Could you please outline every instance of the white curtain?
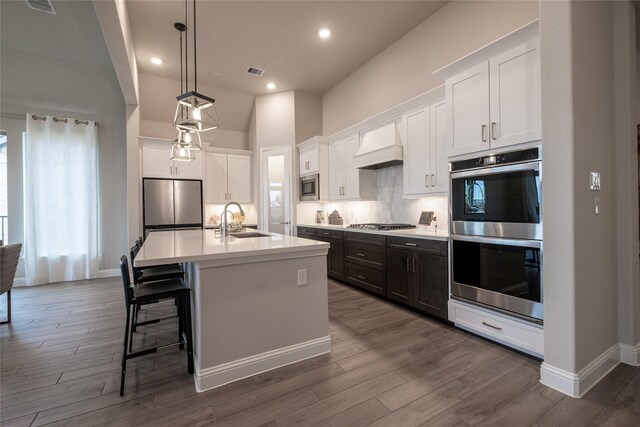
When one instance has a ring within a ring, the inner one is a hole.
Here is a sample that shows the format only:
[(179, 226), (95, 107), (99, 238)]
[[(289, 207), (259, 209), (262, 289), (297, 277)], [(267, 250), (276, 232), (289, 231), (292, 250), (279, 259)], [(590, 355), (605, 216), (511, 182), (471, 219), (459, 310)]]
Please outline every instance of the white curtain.
[(55, 119), (49, 116), (37, 119), (27, 114), (26, 138), (24, 150), (25, 264), (27, 285), (84, 279), (96, 277), (98, 268), (97, 186), (97, 133), (95, 122), (77, 121), (73, 119)]

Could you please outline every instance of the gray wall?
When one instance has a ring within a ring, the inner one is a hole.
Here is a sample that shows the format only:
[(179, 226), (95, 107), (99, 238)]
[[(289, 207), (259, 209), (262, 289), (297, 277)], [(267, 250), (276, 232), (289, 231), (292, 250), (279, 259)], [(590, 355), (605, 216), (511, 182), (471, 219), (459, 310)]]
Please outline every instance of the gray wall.
[(449, 3), (402, 38), (387, 48), (329, 91), (323, 95), (323, 135), (329, 135), (377, 114), (442, 84), (442, 80), (431, 73), (436, 70), (538, 18), (538, 1), (457, 1)]
[[(543, 116), (544, 209), (545, 261), (544, 277), (545, 297), (545, 363), (575, 374), (617, 342), (617, 298), (615, 248), (615, 222), (616, 206), (614, 165), (615, 153), (613, 122), (613, 4), (608, 2), (541, 2), (541, 65)], [(590, 170), (601, 172), (602, 192), (591, 192), (588, 187)], [(594, 197), (600, 197), (600, 215), (594, 213)]]
[[(125, 103), (113, 68), (93, 64), (75, 63), (67, 59), (58, 59), (2, 47), (1, 56), (2, 85), (0, 89), (2, 98), (1, 107), (3, 113), (25, 114), (30, 113), (55, 115), (98, 121), (100, 184), (100, 233), (102, 261), (99, 269), (117, 269), (119, 256), (127, 250), (126, 234), (127, 226), (126, 204)], [(21, 162), (11, 162), (9, 169), (9, 187), (13, 202), (9, 207), (9, 215), (12, 219), (12, 225), (22, 230), (23, 209), (19, 194), (23, 189), (18, 177), (22, 176)], [(21, 156), (21, 140), (17, 134), (25, 128), (25, 120), (19, 120), (20, 126), (13, 120), (7, 120), (5, 115), (0, 126), (4, 128), (4, 121), (14, 131), (8, 137), (10, 157)], [(16, 236), (12, 233), (12, 241), (23, 241), (22, 233)]]

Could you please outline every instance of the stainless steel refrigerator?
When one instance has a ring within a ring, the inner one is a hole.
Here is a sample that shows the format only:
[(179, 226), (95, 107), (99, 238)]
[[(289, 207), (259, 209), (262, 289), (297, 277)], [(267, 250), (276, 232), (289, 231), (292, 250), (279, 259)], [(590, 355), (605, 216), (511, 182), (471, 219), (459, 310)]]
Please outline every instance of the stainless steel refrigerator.
[(180, 180), (143, 178), (143, 216), (145, 236), (151, 231), (155, 230), (178, 229), (203, 229), (203, 205), (202, 180)]

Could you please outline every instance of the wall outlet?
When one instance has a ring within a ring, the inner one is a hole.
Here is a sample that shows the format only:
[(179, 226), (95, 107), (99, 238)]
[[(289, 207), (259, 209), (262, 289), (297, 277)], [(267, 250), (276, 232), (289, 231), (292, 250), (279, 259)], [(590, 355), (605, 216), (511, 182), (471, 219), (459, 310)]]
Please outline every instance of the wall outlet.
[(298, 286), (307, 285), (307, 269), (302, 269), (297, 271), (298, 282)]

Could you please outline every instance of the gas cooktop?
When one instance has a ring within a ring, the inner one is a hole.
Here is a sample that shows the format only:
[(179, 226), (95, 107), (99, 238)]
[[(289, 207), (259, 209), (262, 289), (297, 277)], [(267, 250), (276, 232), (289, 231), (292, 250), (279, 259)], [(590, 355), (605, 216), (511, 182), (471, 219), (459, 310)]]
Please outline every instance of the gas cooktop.
[(353, 224), (349, 225), (349, 228), (352, 228), (368, 230), (376, 230), (387, 231), (403, 229), (413, 229), (417, 227), (415, 225), (405, 224), (391, 224), (369, 223), (363, 224)]

